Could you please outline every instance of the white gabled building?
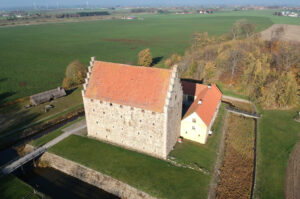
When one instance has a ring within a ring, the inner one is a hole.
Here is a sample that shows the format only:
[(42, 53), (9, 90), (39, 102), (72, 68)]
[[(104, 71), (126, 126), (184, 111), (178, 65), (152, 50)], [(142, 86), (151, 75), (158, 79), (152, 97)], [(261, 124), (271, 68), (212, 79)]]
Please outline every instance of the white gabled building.
[(186, 109), (188, 106), (188, 109), (184, 115), (181, 124), (181, 136), (186, 139), (205, 144), (210, 131), (213, 124), (218, 111), (219, 107), (221, 103), (222, 94), (215, 84), (211, 85), (205, 85), (186, 81), (182, 81), (183, 93), (183, 103)]

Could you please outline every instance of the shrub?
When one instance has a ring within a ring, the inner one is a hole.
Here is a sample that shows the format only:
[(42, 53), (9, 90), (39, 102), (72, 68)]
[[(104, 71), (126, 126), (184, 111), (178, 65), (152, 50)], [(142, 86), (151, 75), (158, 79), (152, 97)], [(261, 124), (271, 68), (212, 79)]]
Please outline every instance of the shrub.
[(145, 49), (139, 52), (138, 57), (138, 65), (143, 66), (151, 66), (152, 62), (152, 56), (149, 48)]

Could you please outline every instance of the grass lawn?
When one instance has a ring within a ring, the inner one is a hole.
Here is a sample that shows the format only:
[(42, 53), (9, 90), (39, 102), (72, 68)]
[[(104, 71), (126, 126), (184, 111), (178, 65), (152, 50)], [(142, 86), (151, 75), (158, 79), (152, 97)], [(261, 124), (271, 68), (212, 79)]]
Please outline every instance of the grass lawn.
[(72, 135), (67, 138), (50, 149), (51, 152), (68, 159), (74, 161), (120, 180), (149, 194), (160, 198), (177, 199), (192, 199), (197, 198), (202, 199), (206, 198), (210, 179), (209, 175), (205, 175), (200, 172), (185, 168), (176, 167), (165, 161), (142, 154), (101, 142), (90, 138), (80, 136)]
[[(241, 18), (246, 18), (257, 25), (257, 32), (266, 29), (274, 23), (267, 17), (245, 16), (221, 16), (217, 14), (209, 15), (201, 15), (197, 14), (185, 15), (153, 15), (140, 15), (145, 20), (105, 20), (71, 23), (64, 23), (9, 27), (0, 29), (0, 61), (1, 65), (0, 84), (1, 103), (2, 103), (43, 91), (54, 88), (60, 85), (64, 76), (66, 66), (73, 60), (78, 59), (86, 65), (88, 65), (90, 57), (93, 56), (100, 60), (136, 64), (138, 52), (145, 48), (150, 48), (154, 58), (158, 61), (166, 58), (175, 52), (183, 54), (185, 50), (190, 44), (192, 34), (196, 31), (203, 32), (207, 32), (212, 35), (220, 35), (229, 31), (234, 23)], [(163, 67), (163, 62), (159, 61), (158, 67)]]
[(33, 192), (33, 188), (25, 183), (14, 176), (13, 175), (9, 175), (0, 178), (0, 193), (1, 199), (20, 199), (26, 196), (27, 199), (39, 199), (39, 197), (35, 195), (28, 195)]
[(288, 162), (289, 156), (293, 150), (294, 146), (298, 142), (299, 138), (300, 128), (300, 124), (294, 121), (293, 118), (296, 114), (296, 110), (283, 111), (277, 110), (266, 110), (262, 112), (263, 116), (259, 121), (258, 126), (258, 162), (257, 179), (256, 194), (257, 198), (263, 199), (278, 198), (285, 198), (284, 193), (284, 187), (286, 168)]
[[(55, 101), (45, 103), (28, 109), (23, 108), (23, 106), (29, 104), (29, 100), (8, 106), (0, 109), (0, 123), (1, 127), (0, 132), (0, 139), (6, 139), (7, 135), (9, 137), (18, 133), (23, 128), (27, 128), (31, 126), (40, 124), (44, 122), (49, 121), (64, 114), (71, 112), (83, 107), (81, 93), (81, 87), (79, 87), (70, 94), (68, 96), (54, 100)], [(49, 104), (52, 104), (56, 107), (52, 109), (45, 113), (44, 107)], [(1, 137), (2, 134), (5, 137)]]
[(43, 145), (59, 136), (63, 133), (63, 129), (72, 125), (75, 123), (79, 122), (81, 120), (85, 118), (83, 117), (81, 117), (77, 119), (58, 129), (43, 136), (29, 143), (32, 145), (36, 147), (38, 147)]
[(175, 161), (179, 162), (179, 163), (188, 165), (192, 165), (196, 163), (199, 167), (204, 168), (211, 173), (215, 163), (216, 158), (222, 132), (222, 128), (224, 123), (225, 109), (225, 105), (223, 102), (220, 108), (219, 112), (212, 129), (214, 134), (210, 137), (209, 137), (205, 145), (190, 141), (184, 139), (183, 143), (177, 143), (174, 150), (170, 154), (169, 156), (175, 158)]

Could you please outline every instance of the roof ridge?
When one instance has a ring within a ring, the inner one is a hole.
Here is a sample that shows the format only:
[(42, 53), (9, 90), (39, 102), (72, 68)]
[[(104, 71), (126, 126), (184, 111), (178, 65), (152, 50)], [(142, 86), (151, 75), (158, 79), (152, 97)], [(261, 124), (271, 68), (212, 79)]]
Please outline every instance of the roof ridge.
[(133, 65), (121, 63), (118, 63), (106, 61), (101, 61), (95, 60), (95, 62), (98, 62), (111, 64), (116, 65), (120, 65), (128, 67), (133, 67), (142, 69), (146, 69), (161, 70), (168, 71), (172, 71), (171, 69), (165, 68), (160, 68), (152, 67), (137, 65)]

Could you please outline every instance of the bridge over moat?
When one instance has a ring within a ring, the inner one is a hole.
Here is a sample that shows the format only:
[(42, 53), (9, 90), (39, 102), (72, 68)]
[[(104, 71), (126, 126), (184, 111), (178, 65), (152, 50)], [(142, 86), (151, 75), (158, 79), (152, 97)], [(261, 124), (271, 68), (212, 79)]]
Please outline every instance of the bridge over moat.
[(39, 157), (48, 149), (64, 139), (70, 135), (82, 129), (86, 128), (86, 124), (85, 123), (81, 123), (81, 125), (77, 127), (70, 130), (67, 130), (59, 136), (42, 146), (37, 148), (31, 152), (23, 156), (9, 162), (3, 166), (2, 167), (1, 169), (1, 173), (5, 175), (11, 173), (27, 163)]

